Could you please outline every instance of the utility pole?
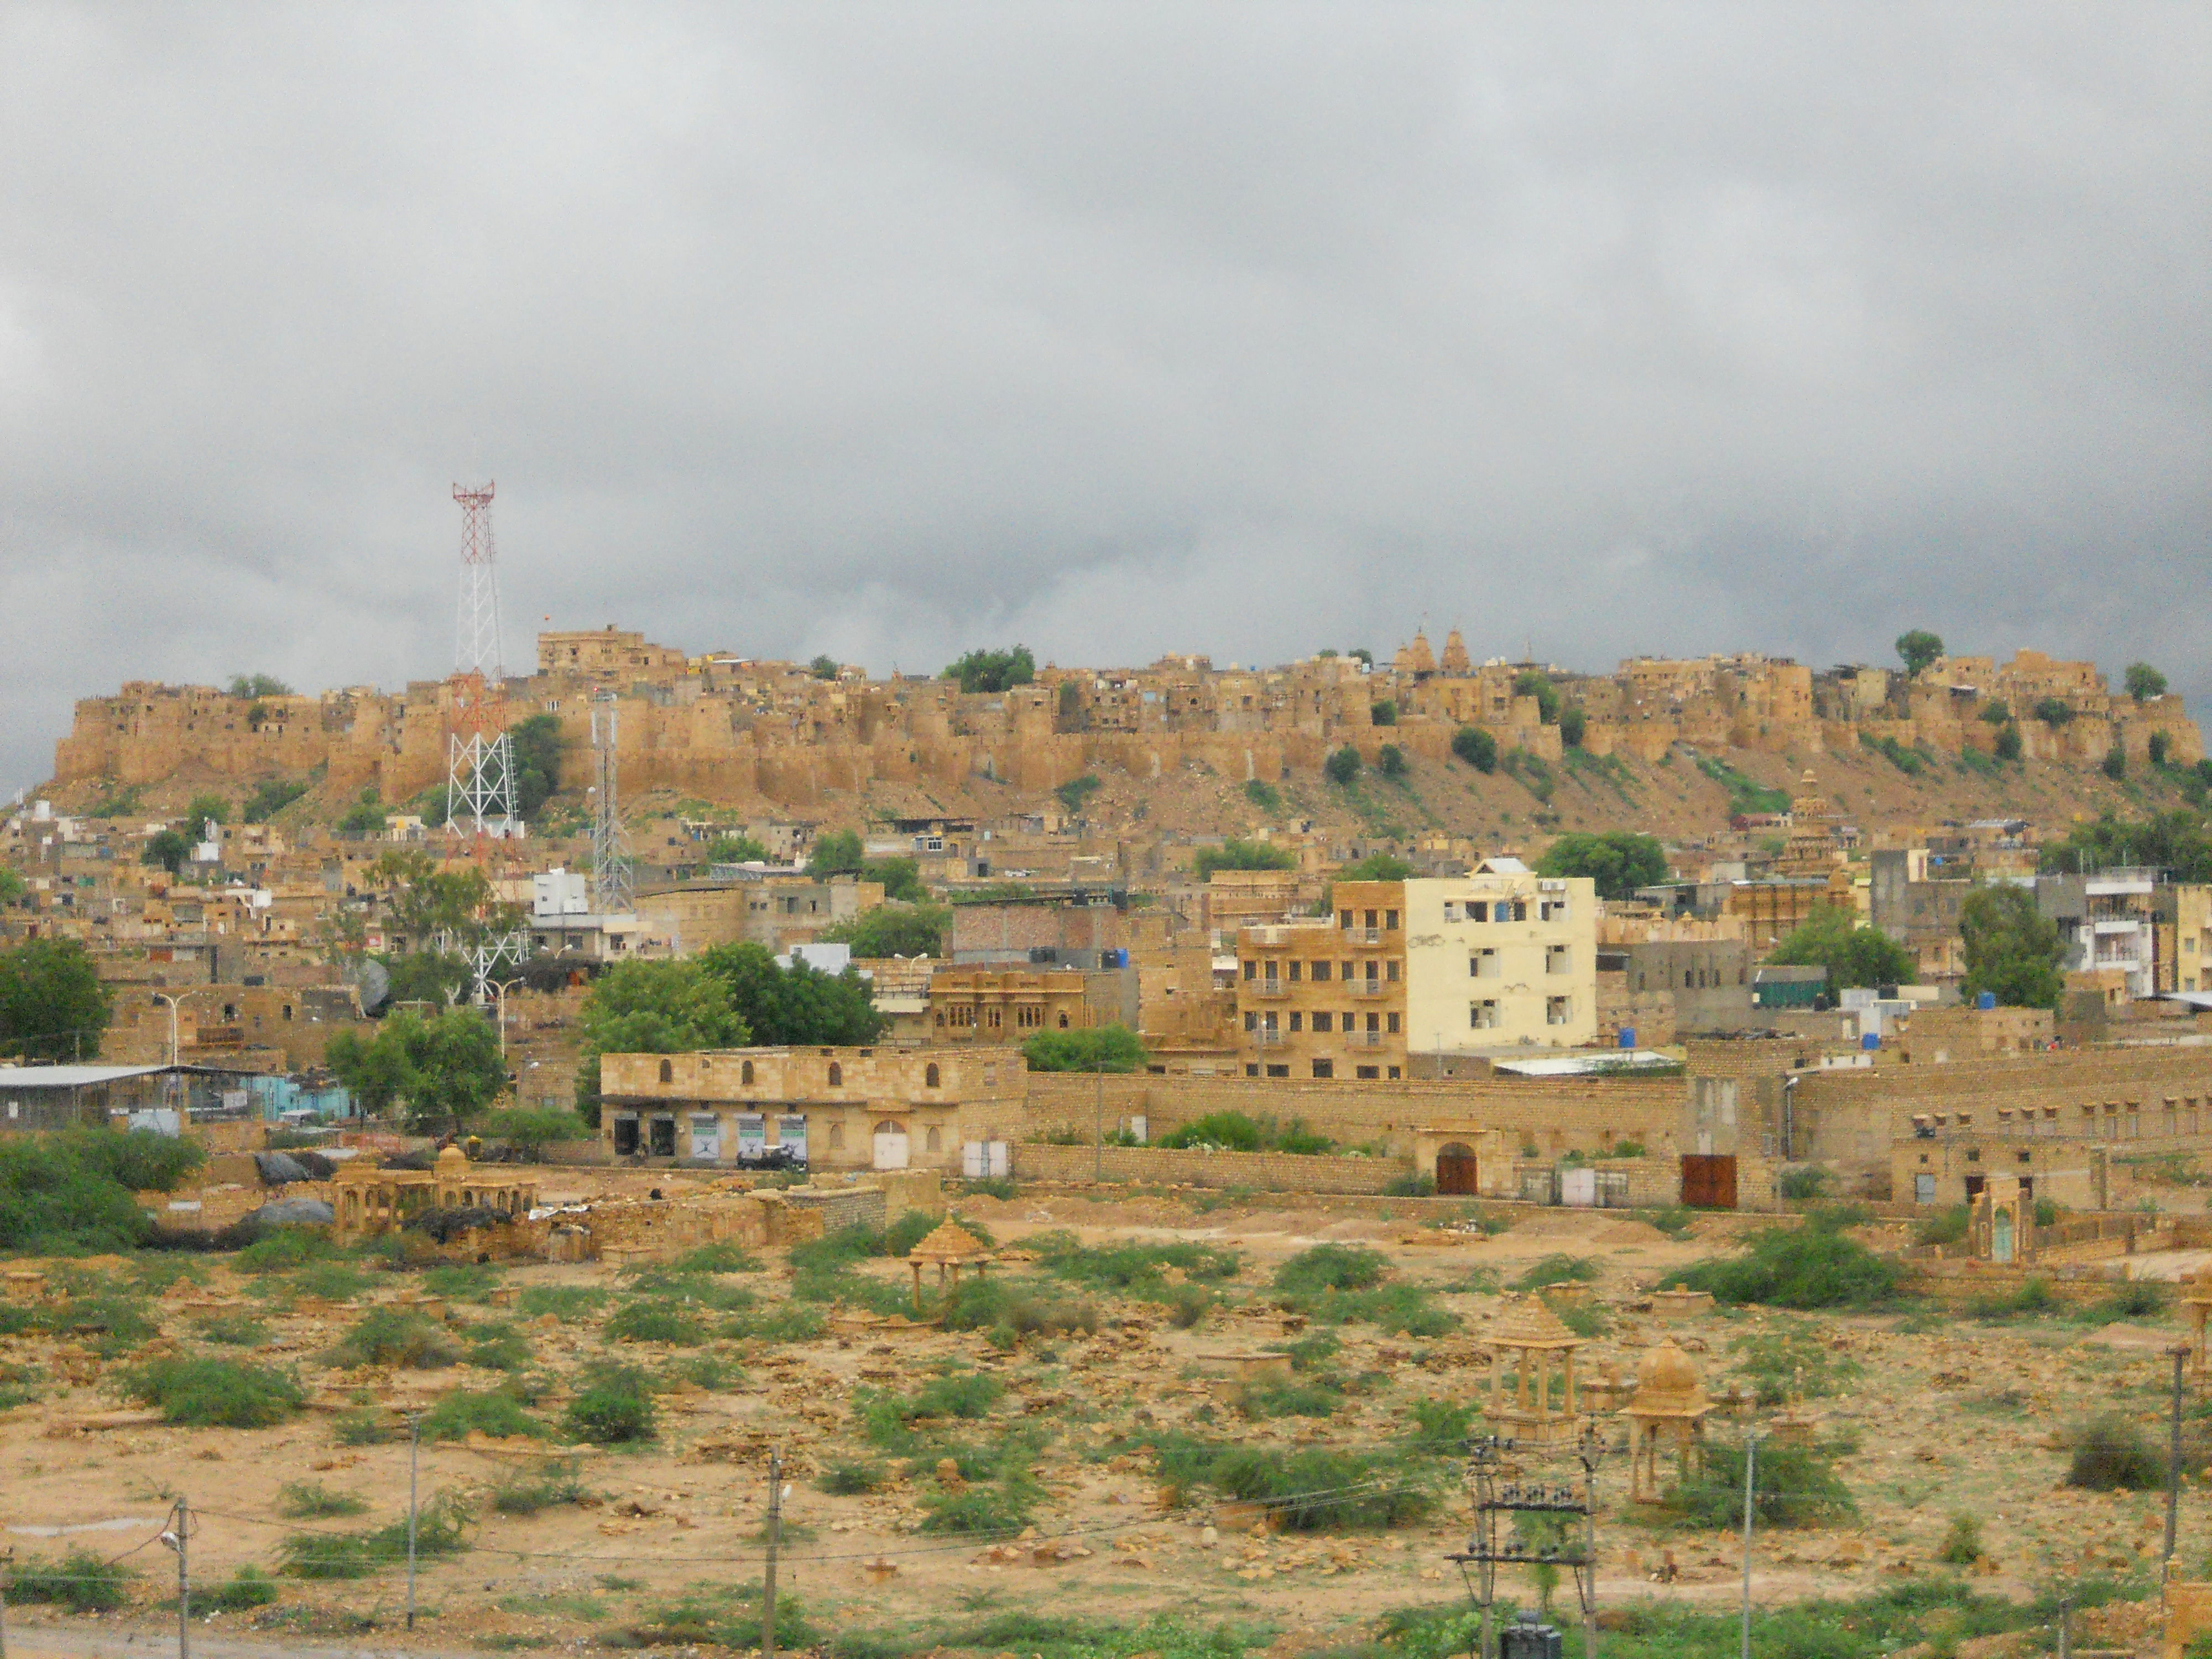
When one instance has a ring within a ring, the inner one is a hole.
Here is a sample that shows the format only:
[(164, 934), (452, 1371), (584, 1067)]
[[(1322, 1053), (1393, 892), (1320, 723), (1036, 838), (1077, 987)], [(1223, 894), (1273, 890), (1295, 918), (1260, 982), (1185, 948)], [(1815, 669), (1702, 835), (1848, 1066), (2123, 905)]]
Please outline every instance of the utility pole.
[(1754, 1505), (1754, 1480), (1757, 1435), (1747, 1430), (1746, 1439), (1746, 1469), (1744, 1498), (1741, 1630), (1741, 1659), (1751, 1659), (1752, 1581), (1752, 1547)]
[(405, 1626), (411, 1631), (415, 1626), (416, 1613), (417, 1517), (417, 1474), (421, 1417), (418, 1413), (410, 1417), (410, 1483), (407, 1540), (407, 1573)]
[(180, 1495), (175, 1504), (173, 1514), (173, 1525), (178, 1563), (178, 1606), (179, 1659), (189, 1659), (190, 1579), (188, 1560), (189, 1512), (186, 1499)]
[(775, 1659), (776, 1580), (782, 1489), (782, 1468), (781, 1451), (771, 1451), (769, 1462), (769, 1489), (765, 1533), (766, 1550), (763, 1610), (762, 1659)]
[(1103, 1059), (1102, 1052), (1096, 1059), (1094, 1064), (1095, 1087), (1094, 1127), (1095, 1154), (1094, 1158), (1094, 1184), (1103, 1183)]
[(0, 1659), (5, 1659), (6, 1649), (5, 1615), (5, 1592), (8, 1586), (7, 1579), (12, 1576), (13, 1550), (11, 1547), (3, 1552), (0, 1552)]
[(2173, 1366), (2170, 1426), (2169, 1460), (2162, 1571), (2163, 1577), (2170, 1577), (2177, 1548), (2178, 1514), (2180, 1478), (2184, 1370), (2191, 1350), (2185, 1346), (2179, 1346), (2171, 1351)]

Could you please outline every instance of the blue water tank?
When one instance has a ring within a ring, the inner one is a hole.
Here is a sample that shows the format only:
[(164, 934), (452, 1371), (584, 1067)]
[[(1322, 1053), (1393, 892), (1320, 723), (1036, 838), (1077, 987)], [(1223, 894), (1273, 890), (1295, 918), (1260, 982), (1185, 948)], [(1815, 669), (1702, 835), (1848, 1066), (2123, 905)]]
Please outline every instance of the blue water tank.
[(1982, 991), (1977, 994), (1975, 1006), (1979, 1010), (1985, 1011), (1993, 1010), (1996, 1005), (1994, 993), (1988, 991)]
[(1861, 1039), (1861, 1048), (1865, 1050), (1875, 1050), (1881, 1047), (1881, 1038), (1878, 1033), (1869, 1031), (1863, 1034)]
[(1637, 1045), (1637, 1033), (1635, 1028), (1623, 1027), (1619, 1033), (1619, 1046), (1621, 1049), (1629, 1050), (1635, 1048)]

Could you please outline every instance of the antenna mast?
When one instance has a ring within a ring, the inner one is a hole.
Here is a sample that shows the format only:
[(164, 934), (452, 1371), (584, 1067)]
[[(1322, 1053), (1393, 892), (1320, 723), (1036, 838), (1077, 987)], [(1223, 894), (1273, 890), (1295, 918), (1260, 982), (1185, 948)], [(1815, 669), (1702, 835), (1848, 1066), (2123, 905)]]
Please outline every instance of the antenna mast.
[[(453, 494), (464, 513), (454, 674), (449, 682), (447, 825), (456, 837), (469, 843), (469, 854), (492, 876), (491, 843), (523, 836), (526, 829), (516, 815), (515, 773), (507, 719), (490, 508), (495, 486), (489, 481), (478, 489), (453, 485)], [(472, 969), (476, 998), (483, 1000), (495, 969), (503, 963), (522, 963), (528, 936), (526, 929), (501, 933), (486, 931), (460, 951)]]
[(595, 698), (591, 713), (591, 730), (596, 770), (592, 851), (592, 908), (601, 918), (635, 911), (635, 874), (629, 846), (620, 816), (618, 797), (618, 704), (611, 692)]

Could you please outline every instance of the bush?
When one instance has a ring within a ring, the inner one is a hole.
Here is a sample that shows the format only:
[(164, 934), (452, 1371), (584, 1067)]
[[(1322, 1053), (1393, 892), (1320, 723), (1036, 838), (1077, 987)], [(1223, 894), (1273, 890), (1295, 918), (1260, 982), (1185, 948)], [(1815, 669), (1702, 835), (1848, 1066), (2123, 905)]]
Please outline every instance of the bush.
[[(1761, 1523), (1772, 1527), (1817, 1527), (1850, 1519), (1856, 1515), (1856, 1504), (1828, 1455), (1814, 1448), (1763, 1441), (1757, 1449), (1753, 1507)], [(1741, 1445), (1710, 1444), (1703, 1473), (1693, 1481), (1668, 1490), (1665, 1504), (1695, 1526), (1721, 1530), (1741, 1525), (1746, 1455)]]
[(1462, 726), (1455, 733), (1451, 744), (1452, 752), (1458, 758), (1483, 774), (1494, 773), (1498, 759), (1498, 749), (1495, 738), (1486, 732), (1474, 726)]
[[(761, 1611), (729, 1605), (732, 1598), (742, 1603), (756, 1593), (749, 1587), (729, 1598), (694, 1594), (654, 1608), (624, 1632), (620, 1645), (727, 1648), (741, 1651), (759, 1648), (763, 1619)], [(793, 1653), (821, 1645), (822, 1637), (806, 1620), (798, 1596), (779, 1595), (775, 1619), (775, 1638), (780, 1650)]]
[(663, 1301), (633, 1300), (625, 1303), (605, 1322), (603, 1332), (610, 1340), (625, 1342), (653, 1342), (680, 1346), (695, 1346), (707, 1340), (707, 1331), (696, 1318), (679, 1306)]
[(1600, 1267), (1592, 1258), (1573, 1256), (1556, 1252), (1540, 1260), (1515, 1281), (1514, 1289), (1524, 1293), (1564, 1284), (1591, 1282), (1599, 1277)]
[(183, 1425), (258, 1428), (281, 1422), (304, 1406), (305, 1395), (294, 1377), (272, 1369), (228, 1359), (172, 1358), (154, 1360), (127, 1373), (123, 1386), (129, 1397), (161, 1410), (168, 1423)]
[(243, 1347), (258, 1346), (268, 1339), (269, 1332), (265, 1324), (251, 1316), (236, 1314), (218, 1314), (204, 1317), (197, 1322), (195, 1328), (202, 1340), (220, 1345)]
[(190, 1595), (190, 1612), (197, 1616), (222, 1612), (247, 1612), (271, 1604), (278, 1598), (279, 1588), (275, 1580), (258, 1568), (249, 1565), (239, 1566), (228, 1581), (205, 1588), (195, 1587)]
[(1451, 1457), (1465, 1456), (1480, 1414), (1478, 1407), (1471, 1403), (1434, 1399), (1413, 1401), (1409, 1409), (1413, 1426), (1409, 1438), (1416, 1449), (1435, 1455)]
[(2121, 1417), (2102, 1416), (2081, 1425), (2072, 1436), (2072, 1453), (2065, 1485), (2093, 1491), (2149, 1491), (2163, 1487), (2166, 1479), (2165, 1460), (2156, 1453), (2137, 1427)]
[(763, 1264), (740, 1245), (726, 1241), (698, 1247), (678, 1257), (670, 1266), (670, 1272), (679, 1274), (754, 1273), (760, 1271)]
[(1848, 1356), (1831, 1351), (1811, 1328), (1789, 1325), (1778, 1330), (1747, 1334), (1730, 1341), (1729, 1352), (1736, 1357), (1736, 1370), (1753, 1383), (1757, 1403), (1770, 1406), (1780, 1403), (1795, 1395), (1817, 1398), (1832, 1394), (1842, 1383), (1859, 1376), (1863, 1368)]
[(2154, 1281), (2130, 1281), (2118, 1287), (2112, 1295), (2082, 1313), (2085, 1322), (2106, 1325), (2124, 1321), (2162, 1317), (2166, 1310), (2167, 1299), (2165, 1288)]
[(1962, 1566), (1971, 1565), (1983, 1555), (1979, 1520), (1972, 1514), (1962, 1512), (1953, 1516), (1948, 1531), (1937, 1553), (1938, 1561), (1946, 1565)]
[(457, 1390), (442, 1396), (422, 1419), (421, 1431), (425, 1439), (434, 1441), (458, 1440), (475, 1432), (499, 1439), (520, 1437), (544, 1437), (548, 1431), (538, 1420), (530, 1416), (512, 1395), (496, 1391), (481, 1392)]
[(2030, 1277), (2024, 1281), (2017, 1291), (2007, 1297), (1975, 1298), (1969, 1303), (1967, 1311), (1976, 1319), (1997, 1320), (2020, 1316), (2040, 1316), (2056, 1310), (2059, 1305), (2046, 1280), (2039, 1277)]
[(516, 1372), (529, 1365), (532, 1354), (528, 1339), (513, 1325), (501, 1322), (488, 1322), (467, 1328), (464, 1334), (469, 1363), (480, 1368)]
[(1212, 1462), (1206, 1479), (1227, 1497), (1266, 1506), (1274, 1524), (1292, 1531), (1340, 1530), (1389, 1527), (1423, 1518), (1435, 1507), (1435, 1495), (1415, 1469), (1386, 1455), (1312, 1449), (1287, 1451), (1239, 1447), (1223, 1449)]
[(1362, 769), (1363, 763), (1356, 747), (1347, 744), (1333, 751), (1324, 762), (1323, 770), (1328, 780), (1340, 787), (1348, 787), (1356, 781)]
[(860, 1495), (878, 1490), (890, 1478), (888, 1469), (880, 1462), (870, 1460), (835, 1462), (825, 1467), (817, 1482), (822, 1491), (833, 1495)]
[(1784, 1170), (1781, 1182), (1781, 1195), (1784, 1200), (1803, 1201), (1818, 1200), (1822, 1196), (1831, 1176), (1831, 1170), (1817, 1165), (1799, 1165)]
[(439, 1369), (456, 1364), (460, 1357), (459, 1348), (443, 1328), (419, 1312), (398, 1308), (376, 1308), (363, 1316), (330, 1352), (334, 1364), (349, 1366), (386, 1365), (422, 1370)]
[(315, 1482), (292, 1482), (281, 1487), (277, 1505), (278, 1513), (287, 1518), (305, 1519), (350, 1516), (366, 1511), (367, 1502), (356, 1494), (333, 1491)]
[(571, 1400), (564, 1420), (574, 1437), (597, 1444), (628, 1444), (650, 1442), (657, 1437), (658, 1408), (642, 1374), (626, 1367), (606, 1367), (592, 1374), (584, 1389)]
[(0, 1249), (60, 1252), (76, 1249), (128, 1249), (145, 1241), (153, 1225), (135, 1200), (132, 1189), (120, 1182), (104, 1167), (85, 1161), (94, 1135), (121, 1139), (111, 1131), (83, 1131), (67, 1135), (10, 1137), (0, 1145)]
[(287, 1535), (278, 1545), (279, 1570), (290, 1577), (313, 1581), (353, 1580), (370, 1577), (378, 1565), (374, 1553), (362, 1537), (352, 1534), (320, 1532), (304, 1532)]
[(10, 1605), (51, 1604), (78, 1614), (113, 1611), (125, 1605), (135, 1571), (82, 1547), (72, 1548), (58, 1561), (25, 1561), (15, 1564), (7, 1580), (4, 1600)]
[(337, 1415), (333, 1420), (333, 1436), (338, 1444), (349, 1446), (362, 1446), (389, 1443), (406, 1437), (404, 1426), (390, 1412), (377, 1407), (367, 1406)]
[(1831, 1227), (1809, 1224), (1800, 1229), (1765, 1228), (1752, 1236), (1743, 1256), (1701, 1262), (1668, 1276), (1661, 1285), (1707, 1291), (1723, 1304), (1756, 1304), (1804, 1310), (1840, 1307), (1874, 1308), (1888, 1304), (1897, 1297), (1899, 1267)]
[(1032, 1511), (1042, 1495), (1034, 1480), (1024, 1474), (1009, 1474), (993, 1483), (967, 1486), (957, 1492), (941, 1492), (924, 1498), (926, 1514), (921, 1526), (925, 1532), (957, 1534), (1014, 1536), (1030, 1526)]
[(1970, 1217), (1967, 1206), (1963, 1204), (1951, 1206), (1920, 1223), (1915, 1232), (1916, 1243), (1922, 1246), (1948, 1245), (1963, 1243), (1968, 1235)]
[(566, 1322), (594, 1312), (610, 1298), (611, 1291), (582, 1286), (530, 1285), (521, 1289), (516, 1300), (516, 1312), (524, 1318), (537, 1318), (550, 1313)]
[(725, 1335), (772, 1343), (802, 1342), (817, 1340), (826, 1328), (826, 1317), (816, 1309), (785, 1302), (753, 1312), (741, 1314), (724, 1323)]
[(289, 1226), (277, 1229), (240, 1250), (230, 1263), (240, 1273), (255, 1275), (293, 1271), (311, 1262), (332, 1259), (341, 1253), (323, 1230)]
[(1238, 1407), (1247, 1417), (1256, 1419), (1290, 1416), (1324, 1419), (1334, 1415), (1343, 1401), (1339, 1389), (1318, 1382), (1277, 1382), (1247, 1384), (1239, 1393)]
[(490, 1499), (493, 1509), (502, 1515), (529, 1516), (557, 1505), (579, 1503), (591, 1496), (573, 1473), (550, 1472), (533, 1477), (516, 1477), (495, 1488)]
[(1257, 1121), (1241, 1112), (1224, 1111), (1206, 1115), (1158, 1138), (1156, 1143), (1160, 1148), (1174, 1150), (1206, 1147), (1255, 1153), (1266, 1149), (1267, 1133)]
[(1381, 1283), (1389, 1272), (1389, 1259), (1380, 1252), (1363, 1247), (1327, 1243), (1303, 1251), (1283, 1263), (1273, 1278), (1276, 1290), (1294, 1296), (1325, 1291), (1352, 1291), (1370, 1288)]

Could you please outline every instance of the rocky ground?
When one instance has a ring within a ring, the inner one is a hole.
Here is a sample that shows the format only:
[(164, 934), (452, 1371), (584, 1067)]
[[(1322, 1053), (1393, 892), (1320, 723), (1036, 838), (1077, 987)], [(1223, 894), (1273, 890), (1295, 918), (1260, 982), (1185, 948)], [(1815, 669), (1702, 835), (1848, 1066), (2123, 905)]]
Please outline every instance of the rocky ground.
[[(1662, 1317), (1647, 1291), (1668, 1270), (1728, 1247), (1746, 1218), (1699, 1217), (1679, 1237), (1625, 1216), (1496, 1209), (1497, 1234), (1442, 1231), (1443, 1204), (1029, 1192), (956, 1201), (1000, 1247), (997, 1272), (1071, 1331), (949, 1331), (832, 1305), (818, 1336), (790, 1335), (761, 1316), (790, 1303), (793, 1265), (770, 1251), (750, 1270), (645, 1282), (598, 1264), (420, 1273), (341, 1261), (253, 1273), (227, 1259), (177, 1260), (107, 1258), (51, 1268), (45, 1291), (106, 1313), (0, 1339), (0, 1510), (19, 1569), (76, 1546), (135, 1570), (125, 1608), (88, 1621), (36, 1604), (9, 1609), (27, 1651), (58, 1652), (103, 1628), (154, 1632), (173, 1617), (173, 1559), (155, 1539), (177, 1497), (192, 1506), (195, 1582), (220, 1584), (249, 1565), (276, 1576), (274, 1603), (216, 1612), (195, 1630), (263, 1642), (373, 1636), (380, 1650), (736, 1639), (757, 1616), (770, 1451), (781, 1454), (789, 1486), (779, 1587), (814, 1631), (861, 1659), (954, 1643), (1015, 1648), (1022, 1615), (1135, 1626), (1158, 1616), (1311, 1646), (1355, 1641), (1393, 1609), (1466, 1606), (1453, 1552), (1469, 1530), (1456, 1462), (1414, 1444), (1419, 1402), (1480, 1403), (1489, 1384), (1484, 1330), (1531, 1269), (1573, 1273), (1556, 1305), (1592, 1331), (1580, 1374), (1629, 1378), (1650, 1345), (1670, 1334), (1704, 1367), (1709, 1389), (1747, 1401), (1714, 1413), (1712, 1438), (1734, 1444), (1751, 1425), (1830, 1451), (1859, 1510), (1854, 1521), (1762, 1534), (1754, 1547), (1753, 1594), (1765, 1606), (1959, 1577), (1991, 1595), (2024, 1598), (2068, 1577), (2124, 1579), (2147, 1595), (2164, 1524), (2160, 1494), (2068, 1488), (2069, 1434), (2087, 1418), (2112, 1413), (2160, 1435), (2176, 1320), (1968, 1319), (1919, 1310), (1833, 1316), (1755, 1311)], [(361, 1579), (302, 1579), (277, 1571), (307, 1534), (358, 1534), (404, 1516), (410, 1449), (365, 1427), (459, 1390), (517, 1395), (546, 1442), (462, 1438), (421, 1446), (419, 1491), (462, 1522), (468, 1547), (422, 1564), (416, 1633), (399, 1632), (404, 1572), (386, 1559)], [(1432, 1490), (1434, 1506), (1382, 1529), (1270, 1533), (1254, 1510), (1173, 1480), (1161, 1447), (1193, 1442), (1375, 1456), (1384, 1483)], [(1601, 1468), (1600, 1601), (1613, 1620), (1646, 1598), (1732, 1606), (1741, 1571), (1736, 1536), (1626, 1505), (1624, 1459)], [(159, 1355), (233, 1358), (296, 1375), (308, 1407), (264, 1428), (173, 1427), (120, 1395), (131, 1366)], [(1270, 1286), (1282, 1265), (1324, 1243), (1382, 1252), (1405, 1308), (1449, 1316), (1425, 1336), (1284, 1310)], [(1188, 1243), (1237, 1252), (1235, 1277), (1211, 1284), (1172, 1267), (1121, 1291), (1054, 1276), (1024, 1247), (1069, 1231), (1089, 1250)], [(660, 1420), (650, 1443), (567, 1449), (566, 1407), (609, 1360), (651, 1375)], [(461, 1364), (358, 1364), (334, 1351), (368, 1313), (436, 1318)], [(1290, 1347), (1303, 1358), (1296, 1387), (1326, 1390), (1318, 1407), (1243, 1392), (1224, 1357)], [(690, 1297), (701, 1321), (682, 1343), (619, 1340), (604, 1322), (629, 1302)], [(946, 1378), (979, 1377), (980, 1416), (900, 1419), (880, 1408)], [(939, 1531), (945, 1510), (1019, 1487), (1034, 1501), (1004, 1529)], [(2212, 1545), (2195, 1476), (2182, 1504), (2181, 1559), (2193, 1573)], [(1978, 1521), (1981, 1559), (1948, 1567), (1936, 1559), (1960, 1514)], [(574, 1492), (528, 1512), (502, 1512), (501, 1494), (574, 1479)], [(2149, 1629), (2140, 1607), (2094, 1615), (2115, 1643)], [(848, 1268), (862, 1281), (906, 1284), (905, 1264), (878, 1257)], [(565, 1182), (609, 1186), (605, 1172), (544, 1171), (549, 1198)], [(698, 1297), (742, 1307), (743, 1335)]]

